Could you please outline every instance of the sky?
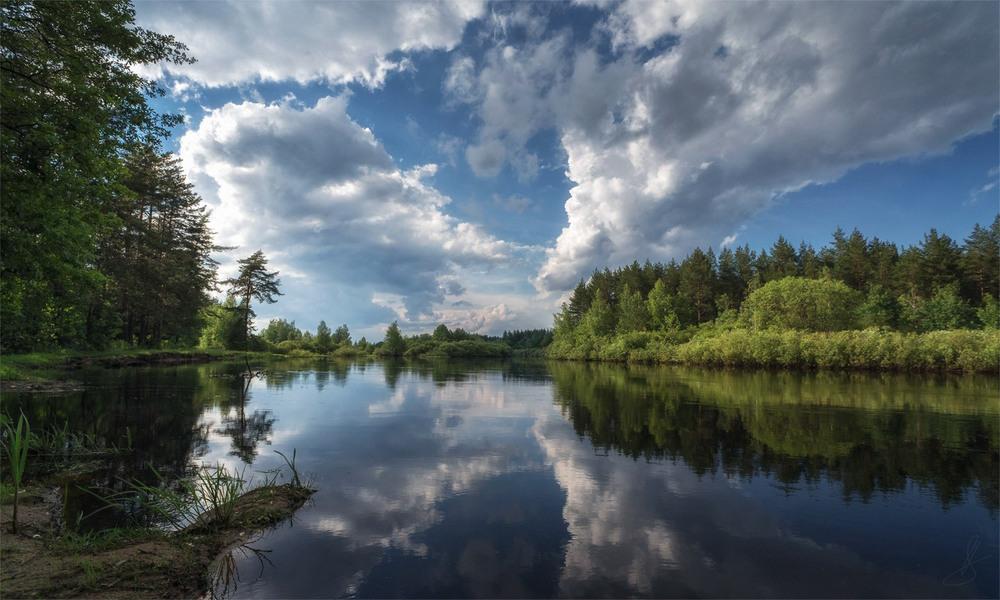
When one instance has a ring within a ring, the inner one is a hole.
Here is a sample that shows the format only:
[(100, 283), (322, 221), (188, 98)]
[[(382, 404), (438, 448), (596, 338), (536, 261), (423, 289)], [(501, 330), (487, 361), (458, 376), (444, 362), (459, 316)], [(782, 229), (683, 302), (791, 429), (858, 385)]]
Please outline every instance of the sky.
[(221, 279), (234, 275), (237, 260), (262, 249), (281, 281), (282, 297), (274, 304), (255, 306), (258, 328), (279, 317), (313, 332), (322, 319), (332, 328), (346, 323), (354, 339), (380, 340), (392, 320), (407, 334), (430, 332), (437, 324), (495, 336), (507, 330), (547, 327), (570, 291), (597, 268), (684, 259), (695, 247), (767, 249), (782, 235), (794, 244), (828, 245), (837, 227), (906, 246), (918, 244), (932, 227), (961, 243), (976, 223), (988, 226), (1000, 210), (1000, 5), (994, 2), (547, 2), (153, 1), (136, 1), (136, 23), (186, 43), (194, 65), (146, 65), (140, 72), (159, 81), (168, 94), (151, 102), (157, 110), (186, 115), (164, 147), (179, 154), (189, 180), (210, 209), (217, 244), (237, 248), (218, 255)]

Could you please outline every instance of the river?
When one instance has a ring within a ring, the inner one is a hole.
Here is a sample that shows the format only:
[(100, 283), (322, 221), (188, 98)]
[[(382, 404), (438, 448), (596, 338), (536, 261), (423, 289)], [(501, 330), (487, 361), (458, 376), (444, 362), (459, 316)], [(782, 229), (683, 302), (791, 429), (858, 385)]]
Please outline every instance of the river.
[[(286, 464), (276, 452), (296, 455), (297, 468), (319, 491), (292, 519), (220, 560), (210, 598), (458, 597), (838, 597), (999, 597), (998, 510), (1000, 506), (1000, 387), (996, 377), (711, 371), (691, 368), (507, 361), (354, 363), (287, 361), (255, 366), (267, 371), (244, 386), (241, 363), (110, 370), (86, 369), (71, 374), (88, 385), (84, 391), (55, 394), (4, 393), (3, 412), (24, 411), (35, 427), (66, 423), (73, 429), (119, 443), (128, 430), (133, 446), (101, 475), (104, 484), (147, 473), (149, 463), (169, 478), (195, 464), (220, 464), (259, 478)], [(86, 507), (88, 495), (67, 486), (72, 501)]]

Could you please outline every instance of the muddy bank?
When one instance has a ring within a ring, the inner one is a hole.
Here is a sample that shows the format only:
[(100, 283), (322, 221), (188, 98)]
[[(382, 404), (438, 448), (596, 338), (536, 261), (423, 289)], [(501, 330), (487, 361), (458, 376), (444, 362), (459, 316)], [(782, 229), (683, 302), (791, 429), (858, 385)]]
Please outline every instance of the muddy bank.
[(218, 528), (209, 520), (201, 522), (198, 527), (172, 534), (143, 530), (124, 530), (88, 536), (67, 532), (61, 520), (61, 500), (58, 486), (37, 487), (22, 494), (19, 510), (19, 533), (10, 533), (12, 505), (0, 505), (0, 586), (4, 598), (195, 598), (208, 590), (215, 574), (209, 572), (210, 567), (224, 552), (253, 540), (257, 534), (286, 520), (308, 500), (313, 490), (286, 484), (246, 492), (238, 502), (240, 517), (228, 527)]

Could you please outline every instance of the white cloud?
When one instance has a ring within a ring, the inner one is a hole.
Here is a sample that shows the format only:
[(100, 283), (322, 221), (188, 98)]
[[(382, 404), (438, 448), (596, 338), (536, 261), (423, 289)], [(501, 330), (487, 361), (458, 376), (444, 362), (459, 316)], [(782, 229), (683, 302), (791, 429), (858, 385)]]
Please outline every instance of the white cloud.
[(287, 103), (266, 105), (258, 103), (228, 104), (211, 112), (181, 139), (180, 153), (190, 179), (213, 211), (212, 222), (219, 244), (240, 246), (243, 255), (261, 247), (271, 260), (270, 267), (280, 269), (288, 299), (301, 310), (333, 322), (348, 320), (331, 312), (340, 309), (340, 298), (349, 293), (353, 304), (366, 304), (383, 317), (390, 317), (385, 308), (373, 308), (369, 302), (401, 310), (411, 319), (429, 315), (446, 296), (464, 293), (464, 286), (455, 277), (456, 269), (472, 266), (482, 268), (511, 262), (522, 249), (485, 234), (478, 225), (454, 219), (442, 210), (450, 201), (425, 182), (436, 170), (432, 164), (405, 171), (398, 169), (370, 131), (354, 123), (346, 113), (346, 96), (321, 98), (314, 107), (298, 108)]
[[(136, 5), (137, 21), (141, 26), (170, 34), (189, 47), (189, 54), (198, 60), (194, 65), (161, 67), (171, 74), (211, 88), (248, 82), (293, 80), (302, 83), (320, 80), (332, 83), (361, 82), (371, 87), (379, 87), (389, 72), (407, 68), (407, 61), (393, 57), (394, 52), (454, 47), (461, 39), (466, 23), (481, 16), (486, 8), (484, 2), (461, 0), (434, 2), (265, 2), (258, 1), (161, 2), (139, 0)], [(159, 78), (164, 71), (153, 70), (145, 74)]]
[[(451, 101), (469, 103), (482, 123), (468, 158), (478, 176), (496, 174), (503, 159), (516, 168), (528, 142), (539, 131), (555, 128), (568, 159), (567, 175), (574, 184), (565, 205), (568, 222), (539, 271), (536, 285), (540, 291), (564, 291), (596, 267), (644, 259), (663, 260), (725, 238), (779, 194), (836, 179), (857, 165), (949, 150), (955, 140), (990, 129), (999, 106), (996, 12), (989, 3), (856, 3), (782, 3), (624, 2), (597, 27), (586, 44), (561, 31), (513, 45), (503, 39), (475, 66), (467, 57), (452, 67)], [(610, 56), (596, 49), (602, 35), (615, 52)]]

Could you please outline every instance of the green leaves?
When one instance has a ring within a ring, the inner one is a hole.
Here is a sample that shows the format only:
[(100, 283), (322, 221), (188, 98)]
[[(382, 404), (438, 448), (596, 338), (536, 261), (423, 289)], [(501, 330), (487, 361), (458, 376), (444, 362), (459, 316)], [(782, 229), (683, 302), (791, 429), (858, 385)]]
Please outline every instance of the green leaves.
[(238, 276), (222, 282), (229, 287), (229, 294), (240, 300), (239, 305), (236, 309), (242, 316), (243, 322), (243, 340), (245, 344), (249, 343), (252, 330), (251, 319), (254, 315), (251, 306), (251, 301), (256, 300), (260, 302), (273, 303), (277, 301), (276, 296), (283, 295), (279, 290), (281, 282), (277, 277), (278, 272), (267, 272), (266, 267), (268, 261), (261, 250), (257, 250), (249, 257), (237, 261), (240, 268)]
[(145, 100), (163, 93), (154, 82), (138, 75), (135, 66), (160, 62), (190, 62), (183, 46), (170, 37), (136, 27), (130, 1), (79, 1), (75, 2), (8, 0), (0, 8), (3, 24), (0, 57), (0, 175), (4, 188), (0, 216), (0, 316), (5, 325), (3, 350), (23, 351), (52, 346), (102, 345), (115, 333), (116, 319), (108, 318), (105, 299), (107, 240), (120, 232), (123, 202), (133, 196), (127, 185), (128, 172), (123, 159), (140, 143), (155, 147), (179, 121), (179, 116), (157, 114)]

